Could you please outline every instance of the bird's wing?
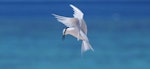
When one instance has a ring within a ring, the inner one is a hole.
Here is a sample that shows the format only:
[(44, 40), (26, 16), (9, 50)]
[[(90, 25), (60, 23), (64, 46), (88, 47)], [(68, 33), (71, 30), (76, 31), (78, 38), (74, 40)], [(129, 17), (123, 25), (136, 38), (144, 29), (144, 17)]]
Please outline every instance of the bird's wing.
[(76, 18), (81, 19), (83, 19), (83, 15), (84, 15), (81, 10), (80, 10), (76, 7), (74, 5), (70, 4), (70, 7), (72, 7), (74, 12), (73, 16)]
[(83, 12), (73, 5), (71, 4), (69, 5), (73, 8), (74, 14), (72, 15), (76, 18), (78, 18), (81, 30), (87, 35), (87, 26), (84, 20), (83, 19), (83, 14), (84, 16)]
[(73, 18), (61, 16), (59, 15), (53, 14), (51, 15), (56, 16), (54, 17), (58, 19), (57, 20), (65, 25), (65, 26), (70, 27), (76, 27), (77, 26), (79, 22), (77, 18)]
[(87, 26), (84, 20), (82, 18), (81, 23), (81, 29), (87, 36)]

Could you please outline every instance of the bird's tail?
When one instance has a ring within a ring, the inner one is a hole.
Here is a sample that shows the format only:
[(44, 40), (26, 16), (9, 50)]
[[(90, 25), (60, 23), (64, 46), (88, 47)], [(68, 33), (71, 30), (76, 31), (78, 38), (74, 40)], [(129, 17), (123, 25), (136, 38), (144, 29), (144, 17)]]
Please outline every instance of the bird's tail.
[(82, 41), (81, 54), (89, 50), (95, 51), (94, 50), (88, 41)]

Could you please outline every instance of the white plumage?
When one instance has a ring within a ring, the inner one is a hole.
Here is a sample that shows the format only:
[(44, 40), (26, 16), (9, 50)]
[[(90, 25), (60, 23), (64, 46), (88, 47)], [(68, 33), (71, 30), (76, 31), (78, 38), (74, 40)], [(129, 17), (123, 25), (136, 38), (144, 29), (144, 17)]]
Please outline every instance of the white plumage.
[(51, 14), (55, 16), (58, 21), (62, 23), (69, 28), (65, 28), (63, 31), (63, 35), (65, 35), (69, 34), (77, 38), (78, 39), (82, 40), (81, 54), (82, 53), (89, 50), (95, 51), (94, 50), (90, 44), (87, 36), (87, 26), (83, 18), (83, 14), (84, 16), (83, 12), (76, 7), (74, 5), (70, 4), (70, 8), (71, 6), (74, 12), (73, 16), (75, 17), (69, 18), (71, 17), (66, 17), (54, 14)]

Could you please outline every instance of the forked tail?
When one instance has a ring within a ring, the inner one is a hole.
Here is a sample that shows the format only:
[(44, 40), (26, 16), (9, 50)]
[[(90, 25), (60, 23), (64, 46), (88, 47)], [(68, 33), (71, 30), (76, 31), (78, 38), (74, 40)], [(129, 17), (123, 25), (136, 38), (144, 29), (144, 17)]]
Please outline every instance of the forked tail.
[(81, 54), (89, 50), (95, 51), (94, 50), (88, 41), (82, 41)]

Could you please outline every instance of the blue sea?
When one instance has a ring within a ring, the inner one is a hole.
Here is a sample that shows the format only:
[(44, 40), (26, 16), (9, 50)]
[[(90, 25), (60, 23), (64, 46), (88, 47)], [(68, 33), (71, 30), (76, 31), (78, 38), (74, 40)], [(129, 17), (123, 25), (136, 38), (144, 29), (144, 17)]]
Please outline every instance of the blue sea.
[[(78, 2), (72, 2), (66, 1), (59, 2), (54, 2), (0, 2), (0, 69), (150, 69), (150, 2), (132, 2), (128, 1), (122, 2), (114, 1), (116, 2), (88, 2), (84, 1)], [(94, 52), (90, 51), (86, 52), (81, 56), (81, 41), (77, 41), (77, 39), (67, 34), (65, 41), (61, 39), (62, 35), (62, 30), (66, 27), (57, 21), (51, 14), (55, 13), (56, 14), (64, 16), (72, 17), (73, 11), (69, 4), (73, 4), (74, 5), (84, 12), (84, 18), (88, 27), (88, 37), (92, 46), (95, 50)]]

